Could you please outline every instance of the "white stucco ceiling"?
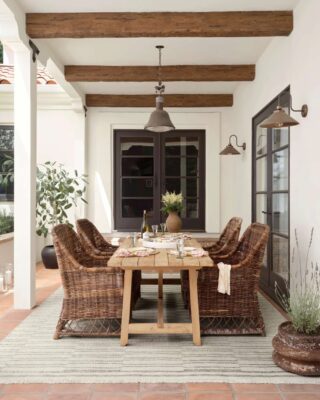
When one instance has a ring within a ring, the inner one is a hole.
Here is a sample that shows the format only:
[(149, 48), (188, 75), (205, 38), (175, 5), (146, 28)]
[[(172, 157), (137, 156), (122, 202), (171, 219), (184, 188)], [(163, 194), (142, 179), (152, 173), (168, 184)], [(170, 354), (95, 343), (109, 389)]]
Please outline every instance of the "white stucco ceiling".
[[(255, 64), (273, 38), (258, 38), (108, 38), (86, 39), (48, 39), (34, 40), (41, 47), (42, 43), (51, 48), (63, 65), (157, 65), (157, 53), (154, 46), (158, 44), (164, 44), (163, 65), (200, 64)], [(73, 0), (16, 0), (25, 12), (98, 12), (183, 11), (238, 11), (261, 10), (293, 10), (299, 0), (163, 0)], [(78, 84), (84, 93), (136, 94), (153, 93), (154, 83), (90, 83), (86, 82)], [(240, 83), (234, 82), (215, 82), (207, 83), (187, 82), (170, 82), (165, 84), (167, 93), (232, 93)]]
[(19, 2), (26, 12), (112, 12), (175, 11), (233, 11), (264, 10), (290, 10), (297, 4), (299, 0), (19, 0)]

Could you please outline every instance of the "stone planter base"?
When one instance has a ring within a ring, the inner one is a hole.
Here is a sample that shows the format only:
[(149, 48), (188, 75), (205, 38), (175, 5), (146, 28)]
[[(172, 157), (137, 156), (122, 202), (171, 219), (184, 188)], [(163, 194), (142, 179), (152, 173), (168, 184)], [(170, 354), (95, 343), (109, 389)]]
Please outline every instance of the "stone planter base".
[(304, 376), (320, 376), (320, 334), (309, 335), (297, 333), (294, 329), (291, 322), (284, 322), (279, 326), (278, 333), (273, 339), (272, 345), (274, 349), (273, 360), (278, 366), (286, 371)]

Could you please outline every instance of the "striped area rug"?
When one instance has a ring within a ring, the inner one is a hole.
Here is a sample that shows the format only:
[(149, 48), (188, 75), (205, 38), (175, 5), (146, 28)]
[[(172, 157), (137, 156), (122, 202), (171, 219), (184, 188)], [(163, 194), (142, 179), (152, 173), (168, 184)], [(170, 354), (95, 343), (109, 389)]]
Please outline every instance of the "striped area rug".
[[(130, 337), (128, 347), (120, 347), (118, 338), (64, 338), (54, 342), (52, 338), (60, 310), (63, 290), (59, 289), (14, 330), (0, 345), (0, 383), (82, 383), (165, 382), (183, 383), (188, 382), (296, 383), (320, 383), (319, 378), (305, 378), (286, 373), (274, 365), (271, 358), (272, 352), (271, 340), (283, 318), (274, 307), (261, 296), (260, 301), (267, 328), (267, 337), (245, 336), (224, 337), (220, 336), (203, 337), (203, 345), (199, 347), (193, 346), (190, 335), (172, 336), (167, 335), (141, 336)], [(170, 321), (188, 321), (188, 313), (184, 310), (178, 286), (165, 286), (166, 319)], [(156, 312), (156, 286), (144, 286), (141, 300), (133, 316), (135, 320), (154, 320)]]

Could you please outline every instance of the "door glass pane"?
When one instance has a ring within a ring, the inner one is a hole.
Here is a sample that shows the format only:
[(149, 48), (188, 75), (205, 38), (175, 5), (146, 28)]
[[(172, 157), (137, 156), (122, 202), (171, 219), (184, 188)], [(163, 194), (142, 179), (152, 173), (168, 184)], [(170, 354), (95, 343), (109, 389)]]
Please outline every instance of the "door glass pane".
[(273, 172), (273, 190), (288, 190), (288, 149), (283, 150), (275, 152), (272, 157), (273, 157), (273, 166), (272, 164)]
[[(277, 129), (272, 129), (272, 149), (275, 150), (281, 147), (288, 145), (288, 132), (289, 134), (288, 128), (275, 128)], [(288, 112), (287, 109), (286, 112)]]
[(138, 178), (133, 179), (127, 178), (123, 178), (122, 181), (122, 196), (125, 197), (152, 197), (153, 195), (153, 180), (151, 177), (150, 179)]
[(180, 191), (183, 195), (183, 197), (198, 197), (199, 195), (199, 181), (196, 177), (195, 179), (191, 178), (167, 178), (166, 180), (165, 187), (165, 191), (180, 193)]
[(259, 126), (256, 129), (256, 155), (257, 157), (263, 155), (267, 153), (267, 129)]
[(137, 137), (133, 138), (122, 137), (120, 140), (120, 148), (121, 154), (122, 156), (126, 155), (153, 156), (154, 142), (152, 137), (148, 138), (141, 138)]
[(272, 238), (273, 254), (273, 272), (279, 275), (286, 280), (288, 279), (288, 256), (289, 252), (288, 239), (275, 235), (274, 234)]
[(199, 216), (199, 204), (197, 199), (184, 199), (183, 209), (181, 213), (181, 217), (184, 218), (189, 218), (191, 219), (200, 217)]
[(272, 214), (273, 221), (273, 230), (274, 232), (278, 232), (287, 235), (288, 233), (288, 194), (286, 193), (280, 193), (276, 194), (273, 194), (273, 207), (272, 205), (273, 211), (272, 209), (273, 215)]
[(265, 224), (267, 223), (267, 214), (266, 214), (261, 211), (267, 211), (267, 195), (265, 194), (259, 194), (257, 195), (256, 196), (256, 216), (255, 221), (258, 222)]
[(266, 191), (267, 189), (267, 157), (262, 157), (256, 161), (256, 191)]
[(153, 158), (128, 158), (124, 157), (123, 159), (122, 157), (122, 176), (153, 176), (154, 173), (153, 170), (154, 161)]
[(178, 156), (182, 155), (193, 155), (197, 156), (199, 151), (199, 139), (196, 137), (185, 137), (181, 136), (183, 137), (174, 137), (166, 138), (165, 149), (165, 155), (167, 156), (174, 155)]
[(148, 215), (152, 216), (153, 212), (153, 199), (123, 199), (122, 202), (122, 217), (125, 218), (138, 218), (136, 217), (142, 218), (143, 212), (143, 211), (147, 209)]
[(196, 176), (198, 173), (198, 159), (196, 158), (187, 157), (177, 158), (168, 158), (167, 156), (165, 163), (165, 172), (166, 176)]

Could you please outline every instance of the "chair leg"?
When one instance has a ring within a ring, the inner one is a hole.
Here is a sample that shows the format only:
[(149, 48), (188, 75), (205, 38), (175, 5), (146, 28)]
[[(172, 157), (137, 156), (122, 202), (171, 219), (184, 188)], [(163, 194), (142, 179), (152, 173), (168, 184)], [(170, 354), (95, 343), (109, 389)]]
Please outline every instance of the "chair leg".
[(67, 322), (66, 320), (61, 320), (63, 319), (59, 318), (56, 328), (56, 330), (54, 334), (53, 339), (56, 340), (60, 339), (61, 335), (60, 334), (62, 331)]

